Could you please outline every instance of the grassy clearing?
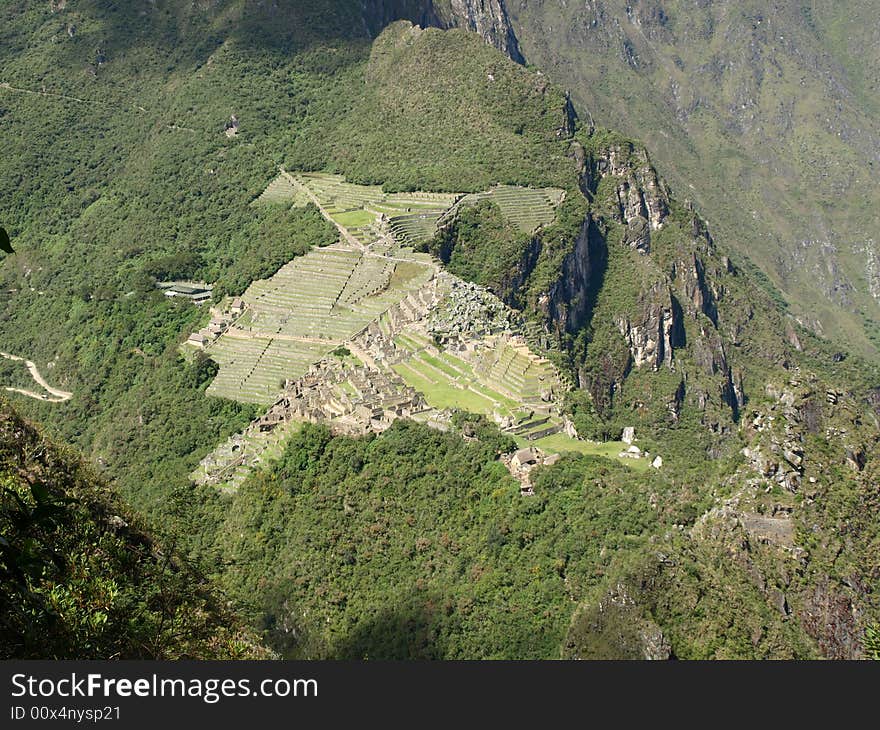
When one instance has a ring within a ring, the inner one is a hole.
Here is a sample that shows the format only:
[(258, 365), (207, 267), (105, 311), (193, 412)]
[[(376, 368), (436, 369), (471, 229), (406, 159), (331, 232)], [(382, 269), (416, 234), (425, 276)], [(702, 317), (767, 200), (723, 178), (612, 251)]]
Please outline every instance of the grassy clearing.
[(397, 346), (406, 350), (412, 353), (414, 353), (421, 349), (419, 345), (405, 335), (401, 334), (395, 337), (393, 341)]
[(513, 415), (522, 405), (496, 391), (486, 384), (476, 381), (466, 364), (447, 354), (440, 358), (430, 355), (423, 351), (421, 345), (405, 336), (399, 336), (396, 341), (415, 355), (404, 363), (398, 371), (410, 385), (424, 393), (430, 405), (438, 409), (449, 408), (457, 408), (487, 415), (497, 412), (507, 415)]
[(375, 215), (365, 210), (354, 210), (331, 214), (333, 220), (344, 227), (349, 228), (354, 228), (367, 226), (375, 222), (376, 218)]
[(441, 352), (439, 358), (458, 370), (469, 376), (474, 376), (473, 368), (463, 360), (460, 359), (445, 352)]
[(648, 460), (623, 458), (617, 456), (629, 447), (623, 442), (617, 441), (601, 443), (589, 441), (573, 439), (563, 433), (558, 433), (531, 442), (519, 437), (515, 440), (523, 446), (533, 445), (549, 453), (578, 453), (604, 457), (615, 460), (637, 471), (646, 471), (650, 466)]
[(476, 392), (453, 385), (449, 380), (432, 380), (433, 373), (428, 374), (409, 363), (401, 363), (393, 367), (409, 386), (410, 385), (423, 394), (429, 405), (440, 410), (447, 409), (458, 409), (485, 415), (491, 415), (496, 407), (492, 401)]
[(438, 359), (426, 353), (421, 353), (420, 359), (436, 368), (450, 377), (451, 379), (456, 380), (460, 379), (464, 374), (447, 362)]
[(390, 287), (401, 286), (405, 286), (414, 278), (421, 275), (425, 269), (425, 265), (413, 262), (406, 261), (398, 263), (392, 275), (390, 283)]
[(517, 411), (521, 410), (523, 406), (519, 403), (498, 392), (484, 385), (477, 382), (472, 382), (469, 387), (475, 391), (496, 402), (499, 406), (498, 410), (504, 415), (515, 415)]

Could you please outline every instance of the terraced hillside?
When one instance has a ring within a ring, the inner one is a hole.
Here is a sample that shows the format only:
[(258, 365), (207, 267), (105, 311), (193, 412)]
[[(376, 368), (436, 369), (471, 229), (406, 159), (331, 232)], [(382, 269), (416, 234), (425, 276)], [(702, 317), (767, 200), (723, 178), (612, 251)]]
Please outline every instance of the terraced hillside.
[[(432, 276), (438, 265), (428, 256), (412, 250), (434, 237), (438, 223), (455, 215), (460, 205), (491, 198), (512, 223), (525, 233), (552, 222), (563, 192), (554, 188), (537, 189), (500, 185), (480, 194), (464, 195), (426, 192), (386, 193), (381, 187), (350, 184), (342, 176), (322, 173), (289, 173), (282, 169), (253, 204), (295, 207), (311, 202), (339, 229), (340, 241), (335, 245), (315, 250), (286, 264), (271, 278), (254, 282), (242, 296), (246, 311), (207, 349), (221, 367), (207, 394), (257, 404), (271, 404), (286, 381), (296, 379), (334, 348), (346, 342)], [(505, 362), (485, 366), (488, 379), (498, 379), (505, 398), (525, 400), (540, 398), (539, 380), (545, 375), (525, 368), (521, 371)], [(470, 410), (485, 412), (487, 406), (501, 402), (491, 396), (473, 395)], [(448, 404), (463, 403), (469, 399), (453, 398)]]
[(433, 275), (434, 268), (427, 256), (410, 253), (411, 260), (402, 262), (338, 245), (312, 251), (282, 267), (271, 279), (254, 282), (242, 297), (246, 310), (220, 338), (208, 347), (209, 354), (221, 365), (219, 373), (207, 391), (209, 395), (268, 405), (272, 403), (286, 380), (301, 377), (312, 364), (355, 335), (410, 291), (420, 286)]
[(621, 445), (584, 442), (567, 435), (558, 400), (567, 387), (552, 364), (531, 352), (519, 322), (498, 297), (443, 270), (430, 255), (414, 252), (412, 247), (433, 237), (440, 221), (452, 219), (465, 206), (489, 199), (518, 230), (527, 234), (553, 222), (564, 193), (560, 190), (497, 186), (482, 194), (386, 193), (379, 187), (349, 184), (340, 176), (317, 173), (290, 174), (282, 170), (255, 202), (258, 206), (313, 204), (339, 229), (340, 241), (292, 260), (270, 278), (253, 282), (233, 311), (227, 302), (216, 342), (207, 337), (207, 351), (221, 367), (207, 394), (271, 407), (265, 414), (209, 454), (191, 475), (192, 481), (234, 492), (252, 470), (278, 455), (289, 438), (306, 421), (331, 422), (338, 431), (351, 434), (385, 430), (399, 416), (445, 428), (454, 410), (486, 415), (522, 446), (538, 446), (546, 453), (575, 452), (619, 454)]
[(562, 430), (562, 422), (553, 406), (554, 392), (559, 393), (560, 384), (552, 364), (531, 352), (524, 342), (505, 336), (492, 338), (476, 343), (472, 350), (458, 353), (436, 347), (431, 339), (415, 331), (408, 331), (395, 337), (395, 344), (410, 355), (393, 367), (408, 384), (424, 394), (428, 403), (438, 409), (456, 408), (493, 417), (513, 435), (527, 442)]
[(488, 384), (479, 382), (472, 367), (464, 360), (447, 351), (439, 351), (426, 336), (410, 331), (397, 336), (394, 341), (397, 346), (410, 355), (393, 367), (408, 384), (424, 394), (429, 404), (438, 409), (456, 408), (486, 415), (496, 413), (512, 417), (520, 407), (515, 400)]
[(308, 201), (308, 197), (288, 177), (282, 173), (272, 180), (266, 188), (257, 199), (253, 201), (253, 205), (276, 205), (288, 207), (305, 205)]
[(342, 176), (317, 173), (305, 173), (294, 178), (315, 200), (321, 208), (334, 222), (346, 228), (357, 241), (366, 245), (381, 237), (383, 228), (392, 234), (398, 245), (413, 247), (433, 236), (438, 220), (462, 197), (451, 194), (423, 192), (401, 193), (385, 193), (379, 186), (364, 186), (347, 183)]
[(564, 191), (556, 188), (545, 188), (539, 189), (505, 185), (498, 185), (486, 192), (467, 195), (462, 198), (459, 205), (474, 204), (482, 200), (490, 200), (498, 206), (504, 216), (524, 234), (530, 234), (542, 227), (551, 224), (556, 216), (556, 209), (564, 197)]
[[(521, 444), (540, 442), (554, 450), (576, 450), (584, 444), (565, 436), (556, 400), (565, 388), (551, 363), (533, 354), (523, 338), (512, 331), (510, 322), (493, 310), (497, 325), (467, 334), (474, 323), (470, 315), (455, 314), (464, 303), (451, 298), (453, 277), (444, 272), (434, 283), (432, 305), (425, 304), (424, 293), (412, 296), (441, 271), (437, 261), (412, 249), (434, 237), (439, 223), (453, 218), (463, 206), (491, 199), (516, 228), (527, 234), (553, 222), (564, 192), (557, 189), (536, 189), (499, 185), (481, 194), (385, 193), (380, 187), (350, 184), (342, 176), (319, 173), (292, 174), (282, 170), (253, 204), (295, 206), (312, 203), (339, 229), (340, 240), (332, 246), (316, 249), (287, 263), (271, 278), (254, 282), (242, 296), (243, 312), (236, 317), (226, 314), (228, 326), (206, 350), (221, 367), (207, 394), (272, 407), (268, 414), (208, 456), (193, 476), (194, 481), (217, 483), (233, 490), (253, 467), (277, 452), (300, 419), (339, 417), (339, 428), (358, 429), (355, 403), (364, 411), (398, 399), (412, 404), (407, 387), (424, 397), (422, 412), (407, 411), (413, 418), (430, 421), (456, 409), (486, 415), (501, 425)], [(344, 347), (351, 362), (344, 366), (347, 374), (366, 372), (369, 394), (346, 377), (317, 386), (321, 393), (295, 415), (279, 409), (279, 403), (291, 398), (286, 384), (315, 380), (315, 366), (322, 373)], [(427, 313), (436, 309), (455, 321), (456, 345), (442, 348), (435, 339), (438, 335), (427, 322)], [(471, 315), (485, 318), (487, 302), (472, 292), (469, 307), (482, 303)], [(365, 422), (365, 428), (387, 428), (387, 420), (373, 426)], [(459, 279), (458, 293), (470, 290)]]
[(244, 402), (270, 404), (278, 392), (282, 389), (285, 379), (299, 376), (307, 370), (310, 364), (324, 355), (331, 348), (318, 344), (299, 341), (292, 341), (254, 335), (241, 335), (237, 332), (224, 334), (210, 350), (211, 357), (220, 365), (219, 373), (206, 392), (210, 395), (220, 396)]
[(535, 356), (524, 342), (516, 342), (502, 338), (497, 338), (494, 348), (486, 351), (475, 364), (475, 372), (484, 379), (497, 383), (502, 390), (518, 400), (526, 403), (540, 401), (542, 394), (558, 386), (555, 370), (549, 361)]
[(398, 245), (416, 247), (428, 241), (437, 232), (437, 225), (455, 215), (460, 206), (490, 200), (498, 205), (503, 215), (523, 233), (530, 234), (554, 221), (557, 209), (565, 194), (560, 188), (532, 188), (508, 185), (497, 185), (484, 192), (465, 195), (426, 192), (386, 193), (378, 186), (362, 186), (346, 182), (342, 176), (319, 173), (304, 173), (273, 181), (260, 198), (270, 201), (280, 197), (293, 201), (305, 193), (336, 223), (344, 227), (360, 242), (366, 244), (386, 230), (392, 234)]

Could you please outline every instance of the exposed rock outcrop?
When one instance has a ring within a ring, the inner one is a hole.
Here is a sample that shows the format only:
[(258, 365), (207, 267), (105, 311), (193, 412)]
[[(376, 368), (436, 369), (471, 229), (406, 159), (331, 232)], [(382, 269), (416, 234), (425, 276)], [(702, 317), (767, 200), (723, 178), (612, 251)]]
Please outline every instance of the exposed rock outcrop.
[(615, 179), (615, 191), (617, 202), (617, 210), (611, 212), (616, 220), (640, 232), (647, 221), (648, 232), (660, 230), (669, 214), (669, 190), (652, 165), (645, 150), (635, 145), (622, 143), (608, 146), (602, 155), (594, 157), (592, 168), (584, 170), (588, 186), (594, 190), (601, 178), (610, 177)]
[(693, 254), (673, 264), (671, 275), (672, 279), (678, 281), (684, 290), (687, 300), (691, 302), (696, 310), (705, 314), (717, 327), (717, 309), (716, 300), (719, 293), (711, 289), (707, 279), (704, 264), (697, 254)]
[[(710, 401), (728, 406), (735, 421), (746, 400), (740, 371), (734, 371), (727, 354), (727, 340), (719, 321), (719, 303), (725, 295), (724, 277), (737, 273), (727, 257), (716, 257), (715, 246), (705, 222), (697, 215), (689, 201), (676, 206), (666, 185), (652, 165), (646, 151), (640, 145), (623, 140), (613, 140), (588, 151), (574, 142), (571, 156), (581, 169), (581, 188), (593, 202), (592, 220), (602, 242), (591, 246), (591, 259), (596, 262), (615, 243), (605, 234), (609, 219), (623, 227), (619, 242), (646, 258), (645, 266), (633, 265), (640, 272), (634, 301), (619, 309), (613, 322), (629, 348), (632, 366), (657, 371), (662, 367), (680, 371), (675, 350), (688, 350), (679, 388), (668, 405), (673, 420), (678, 420), (687, 388), (689, 401), (704, 411)], [(674, 221), (677, 241), (659, 233)], [(715, 431), (724, 430), (715, 415), (705, 422)], [(592, 286), (601, 285), (601, 275), (596, 277), (594, 264)], [(568, 310), (557, 304), (555, 312)]]
[(638, 311), (633, 315), (622, 315), (618, 321), (618, 329), (629, 345), (635, 367), (649, 366), (656, 371), (663, 365), (674, 369), (673, 357), (675, 348), (684, 347), (685, 339), (681, 307), (670, 288), (659, 283), (642, 295)]
[(590, 290), (593, 272), (591, 248), (591, 235), (595, 236), (591, 220), (587, 219), (583, 224), (572, 250), (564, 260), (561, 269), (561, 275), (541, 302), (542, 308), (547, 319), (552, 322), (557, 334), (577, 332), (587, 321), (589, 314)]
[(502, 0), (434, 0), (433, 5), (437, 14), (447, 27), (457, 27), (477, 33), (491, 45), (497, 48), (514, 61), (521, 64), (525, 62)]
[(408, 20), (422, 27), (457, 28), (477, 33), (490, 45), (498, 49), (514, 61), (521, 64), (525, 62), (506, 10), (502, 0), (364, 0), (364, 20), (371, 35), (378, 35), (384, 27), (396, 20)]

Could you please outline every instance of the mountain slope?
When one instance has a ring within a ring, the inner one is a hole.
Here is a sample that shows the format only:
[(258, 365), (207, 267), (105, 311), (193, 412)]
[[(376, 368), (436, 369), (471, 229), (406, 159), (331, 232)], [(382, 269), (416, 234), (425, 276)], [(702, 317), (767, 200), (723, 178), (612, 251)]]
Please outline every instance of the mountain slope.
[(264, 658), (269, 654), (220, 604), (206, 583), (179, 556), (156, 543), (106, 486), (74, 456), (53, 444), (17, 415), (5, 402), (0, 405), (0, 628), (0, 654), (5, 658), (124, 658)]
[(611, 0), (565, 5), (511, 0), (506, 4), (526, 57), (569, 87), (584, 116), (643, 140), (679, 193), (693, 199), (710, 220), (717, 240), (751, 258), (785, 292), (798, 319), (834, 340), (876, 357), (880, 306), (878, 282), (877, 202), (880, 197), (874, 169), (880, 159), (880, 129), (876, 122), (877, 87), (864, 56), (877, 46), (871, 23), (859, 24), (857, 18), (869, 10), (866, 3), (767, 3), (621, 1)]
[[(489, 284), (540, 327), (545, 349), (582, 387), (570, 395), (570, 414), (581, 436), (618, 438), (624, 427), (635, 427), (641, 447), (663, 456), (663, 469), (639, 476), (596, 460), (570, 457), (535, 477), (536, 500), (530, 503), (493, 461), (499, 442), (488, 426), (469, 451), (455, 436), (436, 437), (423, 427), (401, 424), (376, 439), (351, 440), (308, 429), (292, 440), (281, 462), (256, 474), (232, 497), (189, 491), (195, 523), (214, 525), (211, 552), (257, 568), (218, 572), (218, 578), (288, 656), (382, 657), (675, 656), (696, 658), (862, 656), (861, 638), (878, 611), (872, 594), (878, 575), (871, 548), (878, 536), (872, 521), (879, 421), (870, 399), (876, 398), (877, 372), (800, 329), (734, 256), (719, 248), (694, 210), (675, 201), (641, 145), (609, 131), (570, 130), (558, 138), (569, 154), (568, 196), (556, 224), (512, 241), (499, 262), (492, 207), (467, 209), (467, 226), (451, 221), (433, 245), (462, 276), (501, 271)], [(407, 85), (425, 58), (423, 42), (442, 43), (445, 36), (415, 33), (403, 25), (391, 28), (374, 44), (374, 56), (394, 58), (400, 93), (422, 94), (422, 84)], [(455, 35), (447, 41), (482, 58), (476, 39)], [(462, 89), (465, 98), (485, 84), (476, 72)], [(833, 537), (844, 524), (853, 536), (844, 551)], [(618, 624), (607, 624), (607, 605), (622, 606)], [(480, 566), (477, 585), (462, 572)]]
[[(162, 485), (182, 480), (215, 444), (242, 428), (256, 413), (244, 406), (204, 399), (203, 392), (212, 375), (208, 364), (182, 367), (176, 347), (204, 315), (192, 307), (178, 306), (152, 289), (155, 275), (203, 279), (236, 294), (328, 235), (314, 208), (286, 211), (250, 206), (283, 162), (293, 169), (336, 169), (377, 179), (380, 173), (399, 187), (421, 184), (452, 190), (483, 189), (485, 181), (559, 178), (565, 161), (549, 140), (566, 120), (561, 93), (511, 65), (489, 47), (475, 45), (471, 81), (497, 66), (500, 89), (519, 89), (498, 112), (471, 103), (481, 92), (460, 99), (454, 110), (426, 125), (426, 111), (441, 112), (447, 100), (420, 109), (413, 94), (392, 150), (381, 127), (396, 100), (392, 73), (380, 67), (378, 92), (365, 96), (370, 24), (351, 22), (352, 3), (295, 2), (245, 9), (245, 3), (80, 3), (53, 11), (51, 4), (33, 1), (3, 15), (2, 74), (0, 132), (10, 151), (0, 169), (0, 214), (18, 243), (16, 256), (3, 260), (2, 339), (6, 351), (32, 359), (46, 376), (76, 397), (57, 408), (26, 399), (19, 405), (106, 468), (123, 486), (126, 498), (142, 510), (160, 509)], [(451, 51), (430, 95), (455, 93), (457, 75), (467, 64)], [(364, 17), (387, 19), (413, 8), (386, 4), (369, 6)], [(426, 163), (425, 141), (436, 148), (436, 161), (450, 155), (456, 164)], [(439, 31), (429, 31), (418, 42), (437, 51)], [(238, 135), (229, 138), (223, 130), (234, 114), (238, 120)], [(526, 114), (508, 114), (515, 100), (529, 101)], [(427, 67), (413, 68), (413, 83), (426, 77)], [(536, 163), (532, 166), (515, 162), (517, 153)], [(485, 142), (502, 137), (511, 149)]]
[[(81, 448), (137, 508), (183, 540), (182, 552), (199, 560), (278, 650), (290, 656), (637, 656), (766, 657), (861, 656), (864, 631), (876, 618), (877, 372), (813, 336), (788, 317), (767, 284), (734, 248), (715, 241), (694, 207), (674, 198), (641, 143), (577, 122), (565, 94), (541, 73), (515, 64), (475, 34), (394, 24), (371, 45), (369, 23), (351, 23), (351, 4), (285, 3), (243, 14), (244, 3), (84, 4), (57, 13), (41, 2), (5, 16), (1, 132), (15, 154), (2, 160), (2, 214), (15, 231), (17, 255), (3, 260), (3, 348), (27, 356), (73, 399), (56, 405), (21, 398), (20, 407)], [(573, 455), (535, 474), (535, 497), (525, 497), (496, 456), (512, 446), (496, 428), (464, 414), (447, 435), (404, 421), (379, 438), (348, 439), (305, 427), (278, 462), (251, 476), (236, 496), (191, 486), (188, 477), (201, 458), (258, 414), (251, 407), (204, 396), (217, 367), (206, 357), (183, 360), (178, 345), (210, 315), (153, 289), (156, 278), (204, 279), (233, 295), (334, 234), (315, 209), (251, 206), (281, 166), (324, 171), (397, 189), (482, 190), (498, 181), (564, 188), (556, 222), (528, 235), (492, 222), (492, 205), (470, 209), (475, 219), (451, 222), (430, 247), (455, 249), (449, 264), (478, 274), (530, 321), (530, 340), (580, 386), (569, 394), (567, 414), (582, 436), (615, 439), (634, 426), (640, 448), (662, 457), (662, 467), (642, 474), (607, 460)], [(609, 604), (626, 606), (620, 621), (640, 630), (623, 634), (597, 617)]]

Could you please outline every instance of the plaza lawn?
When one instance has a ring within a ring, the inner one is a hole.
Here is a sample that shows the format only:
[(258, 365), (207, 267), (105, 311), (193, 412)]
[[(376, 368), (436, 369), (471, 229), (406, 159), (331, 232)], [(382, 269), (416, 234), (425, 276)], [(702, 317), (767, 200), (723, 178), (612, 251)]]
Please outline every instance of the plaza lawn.
[(492, 401), (473, 391), (456, 387), (447, 380), (435, 381), (422, 372), (418, 371), (409, 364), (401, 363), (393, 367), (408, 385), (413, 387), (424, 395), (427, 402), (433, 407), (439, 409), (459, 409), (486, 415), (490, 414), (497, 408)]

